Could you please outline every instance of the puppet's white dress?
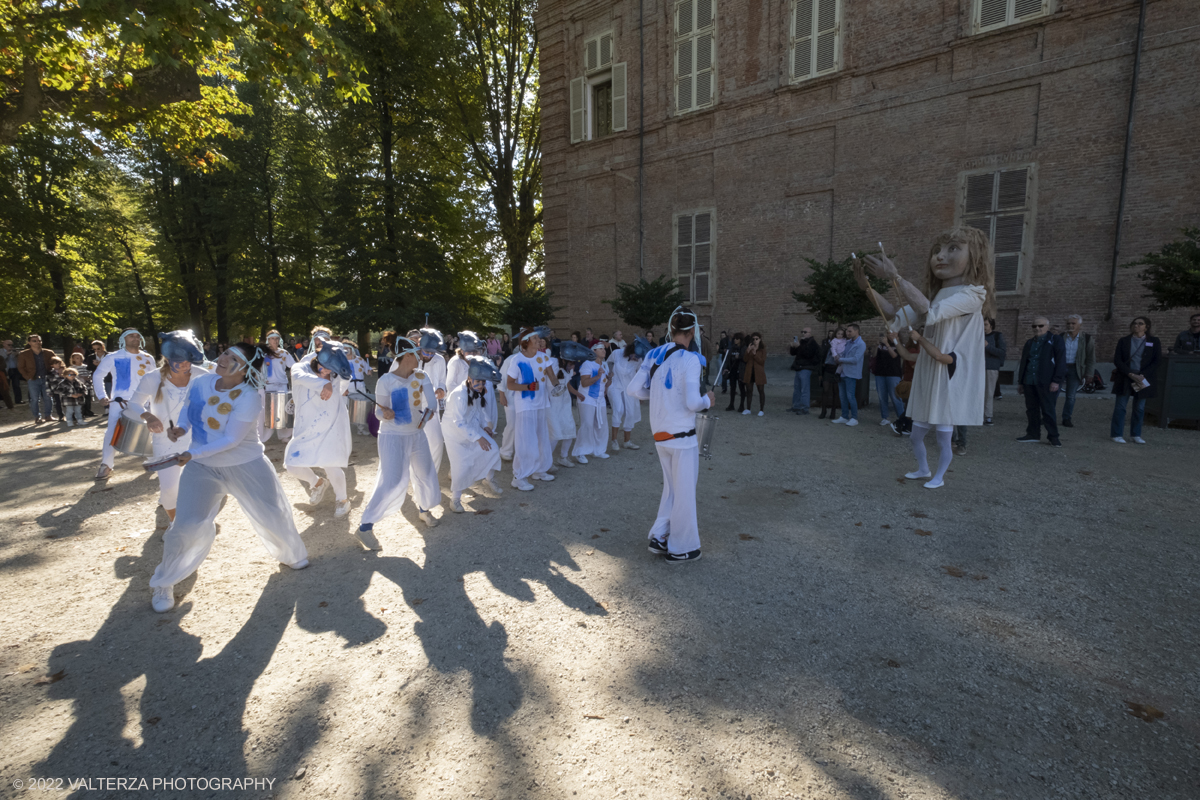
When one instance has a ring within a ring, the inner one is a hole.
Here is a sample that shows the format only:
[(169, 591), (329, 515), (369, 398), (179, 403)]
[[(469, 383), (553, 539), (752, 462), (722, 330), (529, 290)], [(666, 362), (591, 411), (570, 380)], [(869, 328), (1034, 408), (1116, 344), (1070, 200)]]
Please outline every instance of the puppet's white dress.
[(550, 436), (552, 443), (574, 439), (576, 435), (576, 426), (572, 409), (571, 395), (567, 387), (574, 371), (564, 369), (559, 380), (559, 386), (551, 389), (548, 420), (550, 429)]
[(302, 365), (292, 370), (293, 397), (296, 411), (294, 435), (286, 448), (285, 467), (300, 467), (345, 468), (348, 464), (352, 445), (348, 412), (342, 393), (346, 390), (348, 382), (336, 376), (328, 380), (332, 387), (332, 393), (326, 401), (319, 396), (328, 381), (314, 373), (310, 365)]
[(943, 354), (954, 356), (954, 375), (950, 376), (950, 366), (935, 361), (923, 348), (917, 358), (906, 413), (912, 420), (934, 426), (977, 426), (983, 424), (984, 398), (986, 384), (983, 307), (986, 297), (985, 286), (961, 285), (941, 289), (932, 300), (927, 314), (923, 317), (907, 305), (899, 311), (890, 326), (893, 331), (925, 325), (924, 336)]

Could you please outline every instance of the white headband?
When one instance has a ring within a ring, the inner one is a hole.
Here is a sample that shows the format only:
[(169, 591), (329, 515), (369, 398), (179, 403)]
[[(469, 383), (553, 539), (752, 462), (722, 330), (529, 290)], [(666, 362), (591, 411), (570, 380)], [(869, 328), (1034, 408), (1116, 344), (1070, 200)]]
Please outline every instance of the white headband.
[[(226, 351), (231, 353), (243, 361), (243, 366), (235, 371), (246, 371), (246, 383), (256, 390), (262, 387), (265, 382), (261, 371), (251, 366), (241, 349), (236, 347), (231, 347)], [(255, 347), (254, 360), (264, 357), (260, 347)]]
[[(683, 310), (683, 306), (677, 306), (669, 318), (668, 325), (668, 330), (675, 329), (682, 331), (690, 330), (699, 328), (700, 324), (698, 318), (694, 312)], [(676, 328), (673, 322), (676, 315), (690, 316), (693, 320), (693, 324), (690, 326)]]

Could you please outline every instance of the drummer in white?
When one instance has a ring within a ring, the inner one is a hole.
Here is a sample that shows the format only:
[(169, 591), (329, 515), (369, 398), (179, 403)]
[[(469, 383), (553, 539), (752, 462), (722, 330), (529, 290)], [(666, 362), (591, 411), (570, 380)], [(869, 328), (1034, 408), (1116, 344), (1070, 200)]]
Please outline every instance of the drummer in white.
[(178, 458), (182, 471), (176, 517), (164, 535), (163, 558), (149, 583), (153, 590), (152, 607), (162, 613), (174, 607), (173, 586), (193, 573), (205, 559), (216, 537), (215, 519), (226, 496), (232, 494), (272, 557), (295, 570), (308, 566), (307, 551), (296, 528), (289, 503), (272, 464), (267, 459), (255, 431), (259, 412), (263, 357), (260, 348), (236, 342), (217, 359), (215, 374), (204, 375), (191, 382), (181, 420), (167, 434), (173, 441), (190, 432), (190, 448)]
[(389, 373), (380, 378), (376, 386), (376, 413), (381, 422), (378, 437), (379, 466), (375, 484), (356, 533), (359, 542), (370, 551), (382, 548), (373, 531), (373, 524), (401, 510), (406, 497), (410, 479), (420, 519), (430, 528), (439, 523), (430, 510), (442, 503), (437, 474), (433, 467), (428, 441), (422, 432), (422, 424), (436, 415), (436, 401), (433, 388), (426, 374), (417, 368), (419, 349), (415, 343), (400, 338), (397, 342), (398, 351)]
[[(264, 370), (265, 382), (264, 391), (268, 393), (280, 393), (285, 394), (289, 392), (288, 378), (290, 369), (296, 364), (295, 358), (281, 344), (281, 334), (276, 330), (270, 330), (266, 337), (267, 349), (265, 353)], [(271, 429), (266, 427), (266, 402), (259, 419), (258, 432), (260, 440), (265, 443), (271, 436), (273, 429), (281, 443), (288, 441), (293, 433), (292, 427)]]
[[(366, 378), (370, 371), (369, 363), (361, 355), (356, 344), (348, 337), (343, 337), (341, 341), (350, 365), (352, 373), (349, 386), (347, 390), (348, 395), (360, 399), (369, 397), (366, 386)], [(365, 436), (371, 435), (368, 426), (365, 422), (357, 423), (357, 431), (359, 435)]]
[[(115, 461), (115, 451), (111, 440), (115, 421), (128, 405), (132, 415), (135, 419), (143, 409), (130, 406), (128, 402), (143, 377), (155, 369), (154, 357), (143, 351), (146, 342), (137, 330), (132, 328), (124, 331), (118, 339), (118, 349), (106, 355), (97, 367), (92, 377), (94, 393), (99, 401), (108, 408), (109, 424), (103, 441), (102, 462), (95, 476), (97, 480), (107, 479), (111, 474)], [(112, 398), (108, 396), (104, 384), (108, 376), (112, 376)]]
[(579, 405), (580, 422), (573, 454), (580, 463), (588, 464), (588, 456), (607, 460), (607, 409), (604, 395), (612, 379), (604, 365), (606, 347), (603, 342), (597, 342), (591, 348), (594, 358), (579, 364), (580, 388), (583, 398)]
[(648, 342), (640, 337), (635, 337), (634, 341), (623, 347), (615, 348), (609, 357), (606, 365), (612, 380), (607, 393), (612, 410), (611, 425), (611, 449), (615, 451), (620, 449), (619, 432), (624, 431), (624, 448), (634, 450), (641, 449), (631, 439), (632, 431), (637, 422), (641, 421), (641, 402), (625, 394), (630, 381), (637, 372), (645, 355), (653, 348)]
[(494, 394), (489, 402), (488, 384), (498, 383), (502, 375), (491, 361), (480, 356), (468, 358), (468, 376), (463, 382), (452, 387), (447, 398), (443, 429), (451, 468), (451, 500), (450, 507), (453, 512), (464, 512), (461, 497), (462, 491), (484, 480), (497, 495), (502, 493), (493, 476), (501, 467), (499, 448), (494, 438), (496, 420)]
[(527, 479), (532, 478), (547, 482), (555, 479), (549, 472), (553, 465), (549, 426), (547, 419), (550, 390), (557, 385), (557, 378), (549, 356), (540, 352), (541, 339), (536, 328), (524, 328), (518, 333), (519, 352), (514, 352), (502, 365), (506, 386), (512, 394), (514, 431), (513, 488), (523, 491), (532, 491), (534, 487)]
[(670, 563), (698, 560), (701, 556), (695, 496), (699, 469), (699, 448), (696, 436), (696, 413), (712, 407), (714, 400), (714, 393), (700, 394), (703, 361), (701, 356), (690, 349), (701, 327), (693, 311), (681, 306), (674, 311), (667, 326), (673, 343), (660, 346), (648, 354), (627, 389), (627, 394), (639, 400), (649, 399), (650, 423), (663, 472), (664, 486), (656, 519), (650, 530), (648, 548), (653, 553), (664, 555)]
[[(417, 330), (409, 331), (408, 338), (419, 346), (421, 369), (428, 378), (433, 387), (437, 403), (431, 403), (436, 411), (440, 411), (446, 395), (447, 363), (441, 352), (444, 347), (444, 340), (441, 332), (431, 328), (424, 328)], [(444, 438), (442, 430), (440, 414), (434, 414), (423, 427), (424, 433), (427, 438), (435, 474), (440, 471), (444, 450)]]
[[(205, 361), (202, 346), (190, 330), (179, 330), (161, 335), (162, 360), (159, 368), (143, 377), (132, 399), (133, 407), (147, 406), (149, 410), (140, 414), (151, 432), (154, 457), (156, 461), (171, 455), (185, 453), (191, 444), (190, 433), (184, 433), (172, 442), (166, 428), (175, 426), (182, 418), (182, 412), (191, 382), (210, 372), (199, 365)], [(182, 466), (176, 464), (157, 471), (160, 491), (159, 501), (169, 519), (174, 521)]]
[[(341, 517), (348, 513), (350, 508), (344, 471), (348, 464), (352, 445), (348, 410), (343, 395), (352, 373), (349, 361), (341, 344), (334, 341), (327, 341), (312, 361), (297, 365), (292, 371), (293, 397), (296, 410), (295, 435), (286, 448), (284, 464), (289, 473), (310, 485), (309, 504), (319, 505), (331, 483), (335, 493), (335, 517)], [(326, 479), (318, 478), (313, 467), (324, 469)]]

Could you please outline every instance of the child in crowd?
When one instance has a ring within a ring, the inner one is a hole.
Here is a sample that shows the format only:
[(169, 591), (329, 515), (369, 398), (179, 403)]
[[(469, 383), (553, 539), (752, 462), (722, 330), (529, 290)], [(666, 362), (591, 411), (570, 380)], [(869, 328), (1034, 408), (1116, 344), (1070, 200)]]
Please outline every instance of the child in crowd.
[(86, 368), (83, 354), (77, 352), (70, 355), (70, 367), (76, 370), (78, 379), (85, 389), (82, 405), (82, 417), (94, 416), (91, 412), (91, 401), (92, 397), (91, 384), (91, 371)]
[(62, 393), (61, 384), (64, 377), (65, 364), (61, 358), (55, 357), (51, 359), (51, 373), (48, 377), (47, 385), (53, 398), (54, 414), (60, 422), (65, 420), (64, 405), (62, 401)]
[[(84, 424), (82, 413), (82, 406), (87, 393), (87, 389), (79, 377), (79, 370), (73, 367), (68, 367), (62, 371), (61, 377), (57, 380), (56, 395), (61, 398), (61, 402), (67, 427)], [(78, 353), (72, 357), (80, 357)]]

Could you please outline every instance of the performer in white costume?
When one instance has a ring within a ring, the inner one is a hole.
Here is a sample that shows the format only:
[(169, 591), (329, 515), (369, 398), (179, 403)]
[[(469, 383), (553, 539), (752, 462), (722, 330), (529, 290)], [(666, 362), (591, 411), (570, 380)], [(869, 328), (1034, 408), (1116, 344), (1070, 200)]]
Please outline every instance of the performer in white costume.
[(193, 573), (205, 559), (216, 537), (215, 519), (227, 494), (235, 498), (271, 556), (295, 570), (308, 566), (307, 552), (294, 523), (290, 504), (255, 432), (259, 412), (263, 357), (260, 348), (237, 342), (217, 359), (215, 374), (204, 375), (191, 382), (181, 419), (167, 432), (172, 441), (191, 433), (190, 449), (178, 457), (182, 470), (176, 517), (164, 535), (163, 557), (149, 583), (153, 590), (152, 607), (163, 613), (174, 606), (173, 586)]
[(606, 348), (604, 342), (597, 342), (591, 347), (594, 358), (579, 365), (580, 387), (583, 398), (579, 405), (580, 421), (573, 454), (580, 463), (588, 464), (588, 456), (607, 460), (607, 408), (604, 394), (612, 378), (604, 367)]
[(437, 473), (434, 469), (428, 442), (421, 428), (437, 413), (436, 395), (427, 375), (419, 369), (419, 348), (414, 342), (398, 339), (396, 356), (389, 373), (380, 378), (376, 386), (376, 414), (380, 421), (378, 438), (379, 466), (375, 484), (356, 533), (358, 540), (367, 549), (378, 550), (382, 547), (373, 532), (373, 524), (400, 511), (406, 498), (410, 479), (420, 519), (430, 528), (439, 523), (430, 510), (442, 503)]
[[(924, 488), (940, 488), (953, 456), (952, 441), (954, 426), (982, 426), (986, 377), (984, 342), (984, 317), (995, 317), (994, 253), (986, 234), (974, 227), (959, 227), (943, 233), (932, 244), (926, 270), (927, 295), (899, 275), (894, 263), (885, 255), (865, 257), (871, 273), (894, 282), (909, 303), (899, 310), (870, 286), (860, 264), (855, 263), (855, 277), (860, 287), (873, 297), (893, 331), (925, 325), (921, 351), (918, 355), (906, 412), (913, 421), (911, 441), (918, 468), (904, 476), (911, 480), (925, 480)], [(940, 452), (936, 473), (930, 471), (924, 439), (930, 428), (935, 428)]]
[[(343, 337), (341, 343), (350, 365), (352, 373), (349, 384), (346, 391), (348, 396), (342, 401), (347, 404), (350, 396), (369, 397), (366, 386), (366, 379), (370, 371), (369, 363), (360, 353), (355, 343), (348, 337)], [(357, 423), (357, 433), (363, 437), (371, 434), (366, 423)]]
[[(106, 355), (97, 367), (92, 377), (94, 393), (97, 399), (108, 408), (109, 423), (103, 441), (102, 462), (95, 476), (97, 480), (104, 480), (110, 476), (115, 463), (115, 449), (111, 442), (115, 421), (128, 406), (133, 417), (137, 417), (143, 409), (128, 405), (143, 376), (155, 369), (154, 357), (144, 351), (145, 341), (137, 330), (132, 328), (124, 331), (118, 339), (118, 349)], [(105, 379), (112, 375), (112, 393), (110, 398), (105, 389)]]
[(629, 396), (626, 392), (629, 383), (640, 368), (642, 360), (653, 347), (641, 337), (635, 337), (634, 341), (620, 348), (615, 348), (607, 361), (611, 382), (607, 394), (611, 408), (611, 449), (617, 452), (621, 447), (620, 432), (624, 432), (623, 444), (626, 449), (636, 450), (640, 447), (631, 441), (631, 434), (637, 422), (641, 422), (641, 405), (639, 401)]
[(678, 307), (668, 322), (668, 334), (673, 341), (649, 352), (627, 389), (627, 394), (640, 400), (649, 399), (650, 423), (663, 472), (664, 487), (656, 519), (650, 530), (648, 548), (652, 553), (661, 554), (672, 563), (699, 559), (701, 555), (696, 506), (696, 487), (699, 470), (699, 448), (696, 436), (696, 414), (711, 407), (714, 401), (714, 393), (699, 394), (704, 365), (702, 355), (691, 350), (700, 331), (698, 319), (688, 308)]
[[(433, 387), (437, 402), (429, 401), (435, 411), (440, 412), (446, 395), (446, 386), (447, 364), (441, 352), (444, 346), (444, 340), (440, 331), (430, 328), (409, 331), (409, 339), (418, 344), (421, 363), (421, 371), (425, 373)], [(428, 442), (435, 473), (440, 472), (444, 450), (444, 439), (441, 423), (440, 413), (436, 414), (425, 423), (423, 430)]]
[(514, 450), (512, 487), (522, 491), (530, 491), (534, 488), (528, 478), (550, 482), (555, 478), (549, 471), (553, 465), (549, 426), (547, 420), (550, 390), (558, 384), (549, 356), (540, 352), (541, 339), (536, 328), (523, 328), (518, 334), (517, 341), (520, 348), (502, 366), (506, 386), (511, 392), (514, 406), (513, 421)]
[[(342, 344), (332, 340), (326, 342), (313, 360), (296, 366), (292, 371), (293, 398), (295, 405), (295, 434), (286, 449), (284, 464), (289, 473), (310, 485), (309, 504), (319, 505), (331, 483), (335, 492), (335, 517), (344, 516), (350, 509), (344, 470), (348, 463), (352, 445), (348, 412), (343, 393), (348, 385), (352, 371)], [(324, 469), (327, 478), (321, 479), (313, 471), (314, 467)]]
[(502, 493), (493, 476), (501, 467), (499, 448), (494, 438), (495, 407), (494, 394), (489, 401), (488, 384), (498, 383), (502, 375), (491, 361), (481, 356), (468, 357), (468, 374), (461, 384), (453, 385), (447, 398), (443, 427), (451, 470), (451, 512), (464, 512), (460, 497), (464, 490), (484, 480), (496, 494)]
[(461, 384), (467, 379), (468, 371), (468, 359), (473, 355), (483, 355), (484, 351), (483, 343), (473, 331), (463, 331), (458, 334), (458, 346), (455, 354), (449, 361), (447, 365), (446, 387), (449, 392)]
[(572, 468), (577, 465), (570, 459), (570, 448), (577, 434), (576, 426), (572, 408), (572, 396), (576, 397), (581, 403), (585, 396), (577, 391), (571, 383), (577, 373), (579, 364), (591, 358), (593, 353), (583, 344), (572, 341), (567, 341), (560, 344), (556, 375), (560, 384), (551, 391), (549, 419), (551, 433), (552, 449), (558, 447), (554, 462), (559, 466)]
[[(289, 389), (289, 370), (297, 363), (292, 354), (282, 347), (281, 336), (277, 330), (270, 330), (266, 337), (267, 350), (263, 353), (265, 358), (263, 371), (265, 380), (264, 392), (287, 393)], [(265, 443), (274, 431), (281, 443), (288, 441), (294, 432), (292, 428), (271, 429), (266, 427), (266, 405), (264, 396), (264, 408), (259, 418), (258, 433), (260, 440)]]
[(296, 362), (302, 364), (311, 361), (320, 350), (325, 342), (329, 341), (333, 338), (331, 330), (324, 326), (315, 326), (310, 333), (310, 338), (306, 354)]
[[(179, 330), (161, 335), (162, 360), (159, 369), (149, 373), (142, 378), (132, 399), (134, 407), (146, 406), (150, 409), (140, 414), (151, 432), (154, 460), (186, 452), (191, 444), (190, 433), (185, 433), (172, 442), (166, 430), (181, 421), (183, 409), (191, 382), (210, 372), (200, 366), (204, 361), (202, 346), (190, 330)], [(160, 490), (160, 504), (171, 521), (175, 518), (179, 484), (182, 467), (176, 464), (157, 471)]]

